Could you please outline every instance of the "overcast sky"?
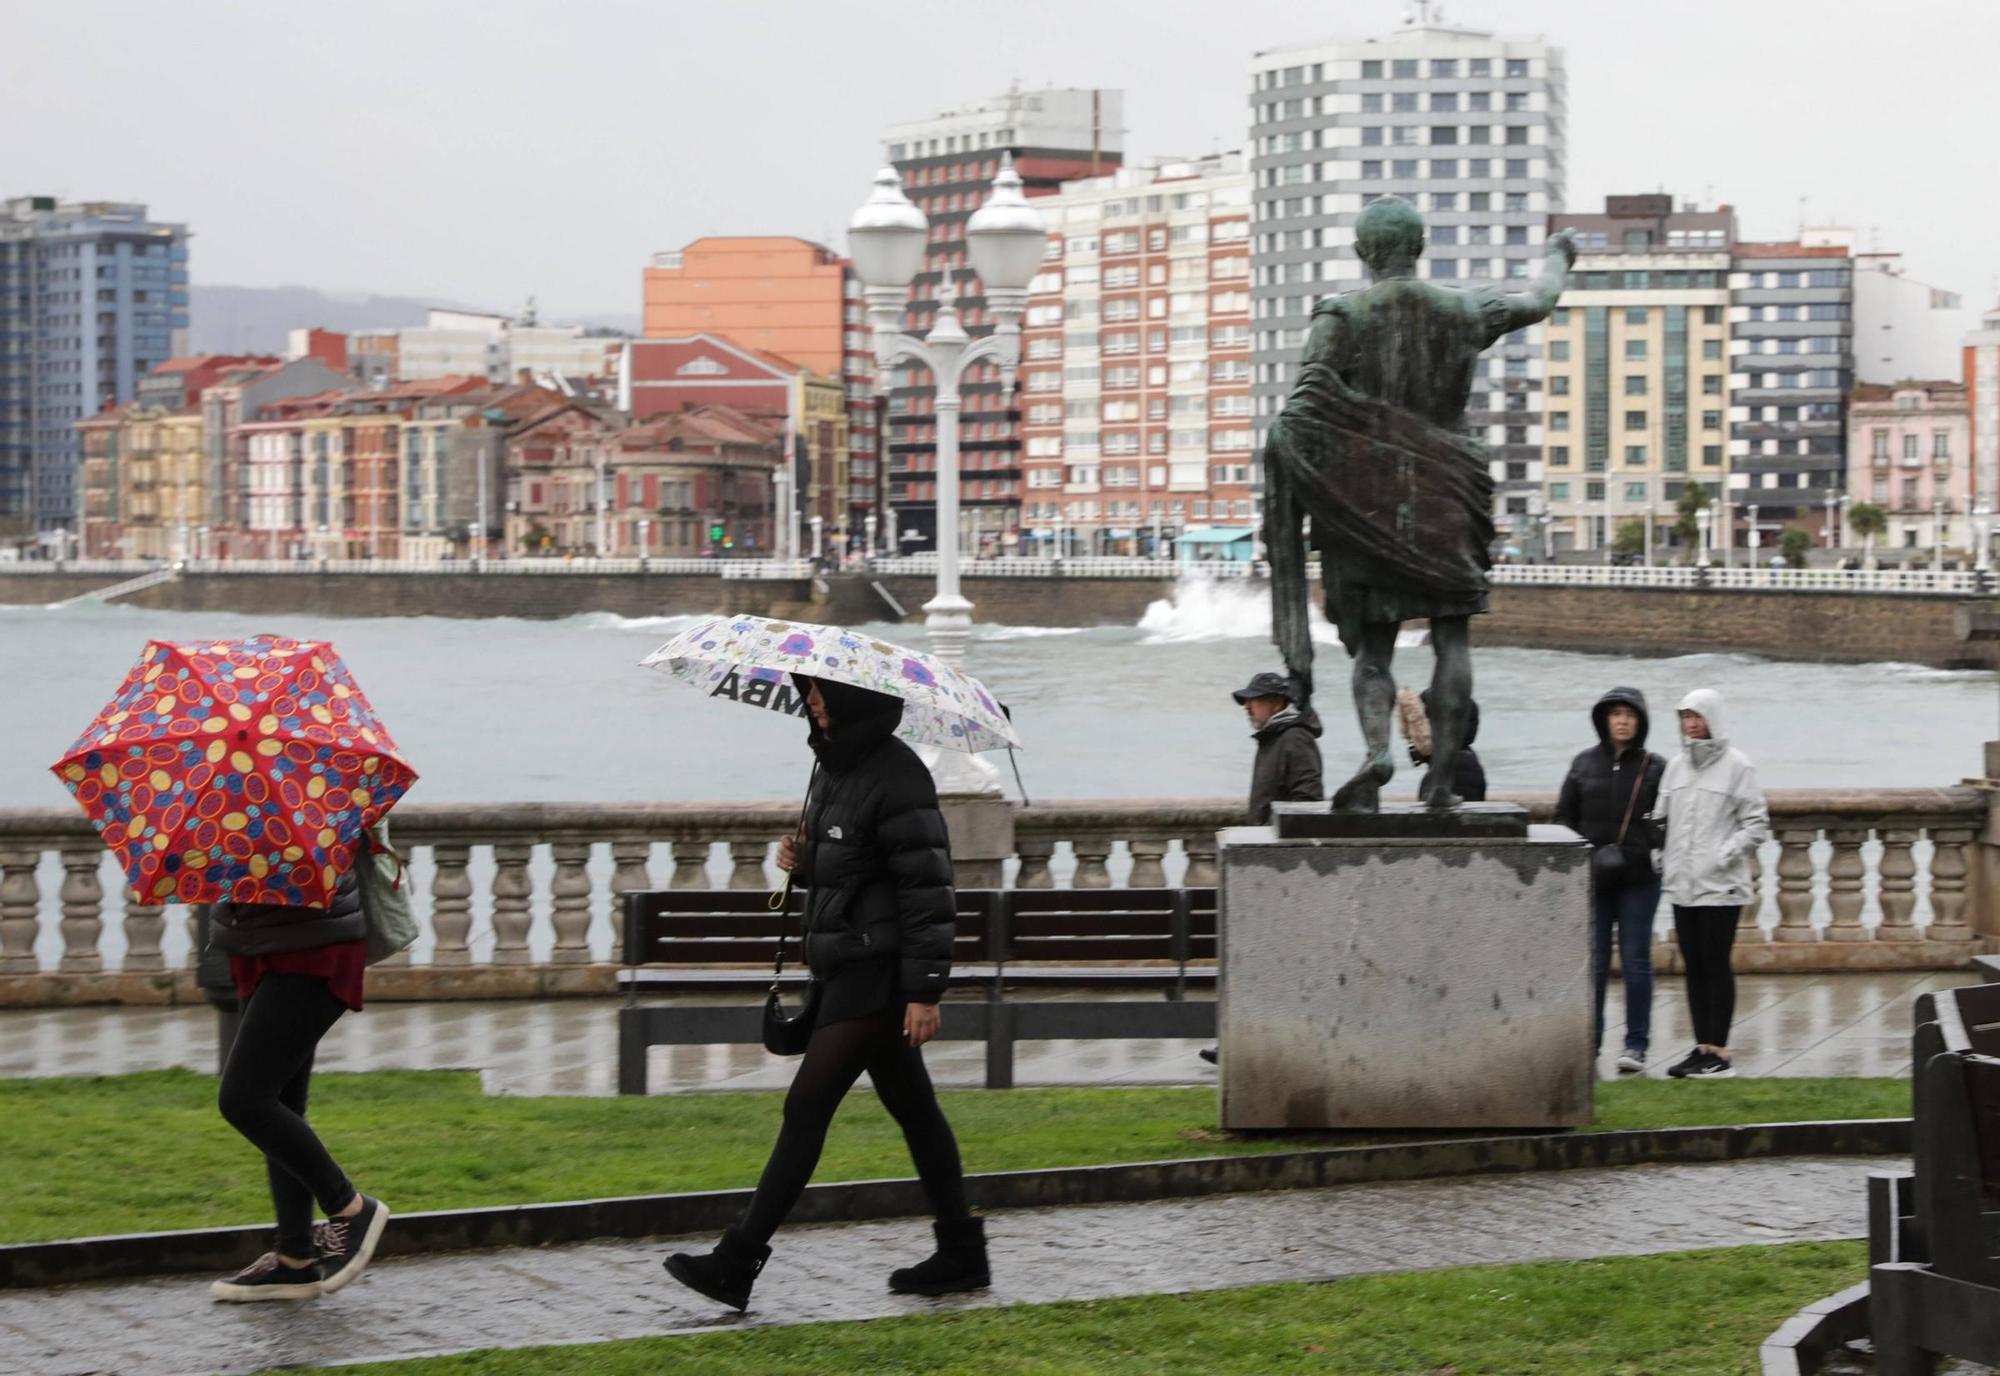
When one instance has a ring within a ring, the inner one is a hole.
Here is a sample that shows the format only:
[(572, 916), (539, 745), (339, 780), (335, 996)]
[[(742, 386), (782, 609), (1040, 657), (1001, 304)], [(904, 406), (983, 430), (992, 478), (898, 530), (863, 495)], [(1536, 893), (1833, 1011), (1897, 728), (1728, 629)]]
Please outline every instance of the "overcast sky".
[[(339, 0), (12, 0), (0, 49), (0, 193), (146, 200), (156, 216), (190, 223), (197, 282), (375, 291), (513, 309), (532, 291), (549, 314), (636, 313), (647, 255), (709, 233), (797, 234), (835, 244), (880, 155), (883, 128), (1021, 84), (1119, 87), (1125, 90), (1128, 158), (1242, 146), (1251, 52), (1298, 41), (1386, 33), (1406, 8), (1392, 0), (1011, 0), (1007, 4), (933, 0)], [(1447, 0), (1449, 22), (1553, 39), (1567, 50), (1571, 209), (1596, 207), (1606, 193), (1655, 190), (1736, 205), (1746, 235), (1787, 238), (1806, 221), (1849, 224), (1904, 252), (1911, 274), (1990, 305), (2000, 290), (2000, 189), (1991, 143), (2000, 122), (2000, 4), (1989, 0), (1666, 0)]]

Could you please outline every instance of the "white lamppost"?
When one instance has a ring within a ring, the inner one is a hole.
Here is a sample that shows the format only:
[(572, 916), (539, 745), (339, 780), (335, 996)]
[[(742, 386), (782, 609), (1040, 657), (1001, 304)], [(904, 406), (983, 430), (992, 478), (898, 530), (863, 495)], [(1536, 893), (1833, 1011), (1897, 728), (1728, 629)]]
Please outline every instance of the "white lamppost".
[(1944, 514), (1945, 504), (1942, 499), (1936, 499), (1933, 505), (1933, 571), (1942, 571), (1945, 540), (1944, 525)]
[(1649, 569), (1654, 561), (1654, 528), (1653, 485), (1649, 477), (1643, 480), (1644, 496), (1642, 506), (1644, 525), (1644, 560)]
[(593, 451), (595, 467), (594, 492), (594, 504), (596, 516), (594, 534), (594, 556), (600, 558), (605, 557), (607, 541), (606, 480), (604, 451), (601, 447)]
[(1698, 568), (1706, 569), (1711, 566), (1710, 547), (1715, 514), (1712, 505), (1700, 508), (1697, 514), (1699, 533), (1699, 548), (1697, 563)]
[(871, 559), (877, 554), (877, 532), (878, 518), (872, 511), (864, 515), (864, 539), (863, 550), (864, 558)]
[(823, 556), (824, 526), (824, 516), (815, 514), (808, 519), (811, 530), (811, 557), (816, 565)]
[(1983, 575), (1992, 572), (1991, 545), (1993, 511), (1987, 502), (1979, 501), (1972, 508), (1972, 530), (1975, 543), (1975, 571)]
[(642, 565), (650, 558), (650, 530), (651, 522), (649, 518), (641, 517), (636, 521), (636, 529), (638, 548), (638, 556)]
[(901, 332), (900, 323), (907, 289), (923, 262), (929, 227), (927, 217), (905, 197), (898, 175), (887, 166), (876, 176), (874, 193), (850, 220), (849, 251), (864, 287), (876, 350), (878, 387), (886, 387), (894, 364), (909, 358), (930, 368), (936, 385), (937, 469), (936, 548), (938, 567), (935, 597), (925, 605), (927, 633), (934, 653), (948, 663), (962, 659), (971, 628), (971, 603), (961, 594), (959, 563), (959, 421), (961, 380), (974, 365), (991, 360), (1000, 366), (1004, 385), (1011, 389), (1019, 359), (1019, 321), (1024, 311), (1028, 286), (1044, 259), (1047, 240), (1042, 217), (1025, 199), (1010, 156), (1006, 154), (984, 205), (968, 219), (966, 236), (971, 265), (980, 278), (996, 325), (992, 334), (975, 340), (958, 320), (951, 267), (944, 269), (937, 320), (925, 338)]
[(1748, 521), (1748, 538), (1749, 566), (1754, 570), (1758, 567), (1760, 546), (1759, 505), (1750, 503), (1747, 507)]

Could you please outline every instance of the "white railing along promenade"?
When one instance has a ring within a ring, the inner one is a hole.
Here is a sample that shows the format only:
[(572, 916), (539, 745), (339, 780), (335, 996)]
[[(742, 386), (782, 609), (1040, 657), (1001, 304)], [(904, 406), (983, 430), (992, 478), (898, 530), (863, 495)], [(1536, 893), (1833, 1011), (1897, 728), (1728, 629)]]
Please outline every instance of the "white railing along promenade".
[[(651, 887), (761, 889), (775, 886), (774, 841), (797, 821), (789, 803), (414, 804), (395, 810), (394, 842), (408, 857), (423, 937), (400, 966), (558, 968), (613, 960), (616, 895)], [(1961, 964), (1977, 946), (1972, 923), (1993, 897), (1979, 893), (1990, 797), (1983, 788), (1772, 791), (1773, 840), (1763, 849), (1739, 958), (1757, 967), (1810, 969)], [(190, 966), (190, 910), (133, 903), (96, 833), (74, 807), (0, 808), (0, 1007), (65, 996), (54, 983), (113, 970), (161, 976)], [(1007, 882), (1024, 888), (1213, 885), (1218, 830), (1239, 823), (1242, 804), (1236, 799), (1130, 799), (1013, 805)], [(1548, 820), (1553, 799), (1520, 797), (1537, 820)]]
[[(816, 569), (810, 560), (619, 558), (576, 557), (430, 561), (374, 559), (312, 560), (93, 560), (0, 562), (0, 574), (49, 575), (60, 573), (130, 577), (171, 569), (190, 575), (432, 574), (446, 576), (666, 575), (768, 580), (802, 579), (834, 568)], [(1594, 564), (1504, 564), (1491, 570), (1495, 586), (1558, 586), (1958, 596), (1982, 596), (2000, 589), (1994, 574), (1968, 570), (1787, 568), (1660, 565), (1641, 567)], [(1197, 579), (1244, 580), (1268, 577), (1267, 563), (1112, 557), (1042, 558), (964, 558), (959, 563), (962, 578)], [(935, 577), (938, 562), (934, 553), (876, 558), (850, 568), (876, 576)], [(1309, 577), (1319, 577), (1317, 560), (1308, 567)]]

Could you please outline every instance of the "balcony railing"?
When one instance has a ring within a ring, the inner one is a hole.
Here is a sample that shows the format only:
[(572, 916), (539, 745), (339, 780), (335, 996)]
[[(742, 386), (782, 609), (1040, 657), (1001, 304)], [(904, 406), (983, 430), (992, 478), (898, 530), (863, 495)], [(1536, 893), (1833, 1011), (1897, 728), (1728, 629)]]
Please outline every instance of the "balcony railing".
[[(397, 964), (440, 968), (599, 965), (615, 958), (615, 895), (648, 887), (762, 889), (776, 886), (775, 840), (797, 821), (794, 804), (501, 804), (466, 806), (411, 803), (392, 814), (393, 840), (408, 861), (423, 937)], [(1996, 895), (1974, 894), (1975, 855), (1989, 817), (1986, 791), (1964, 788), (1772, 792), (1773, 840), (1763, 850), (1740, 959), (1772, 968), (1957, 965), (1976, 949), (1970, 912), (1976, 898), (1989, 932)], [(191, 965), (191, 910), (133, 903), (91, 826), (73, 809), (0, 809), (0, 975), (55, 980), (120, 971), (163, 976)], [(1068, 801), (1012, 808), (1013, 854), (1005, 866), (1006, 883), (1022, 887), (1149, 887), (1216, 882), (1217, 832), (1242, 820), (1235, 799)], [(1548, 819), (1552, 799), (1522, 798), (1538, 821)], [(8, 992), (0, 977), (0, 1003), (34, 1001)]]

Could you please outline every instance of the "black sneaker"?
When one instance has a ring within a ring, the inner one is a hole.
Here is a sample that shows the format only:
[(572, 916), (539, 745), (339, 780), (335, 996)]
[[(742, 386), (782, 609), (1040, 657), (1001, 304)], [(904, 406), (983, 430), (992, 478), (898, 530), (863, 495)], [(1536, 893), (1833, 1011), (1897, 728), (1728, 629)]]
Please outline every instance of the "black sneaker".
[(211, 1283), (211, 1293), (218, 1300), (230, 1302), (246, 1302), (313, 1299), (323, 1294), (324, 1282), (322, 1267), (315, 1261), (299, 1269), (282, 1263), (275, 1252), (267, 1252), (234, 1276)]
[(1198, 1054), (1199, 1058), (1211, 1065), (1218, 1064), (1219, 1048), (1216, 1044), (1199, 1049)]
[(1717, 1079), (1734, 1078), (1736, 1073), (1731, 1062), (1722, 1056), (1711, 1052), (1706, 1054), (1686, 1072), (1686, 1078)]
[(362, 1195), (362, 1209), (352, 1216), (331, 1218), (315, 1227), (314, 1242), (326, 1274), (323, 1293), (335, 1293), (357, 1278), (371, 1260), (390, 1214), (388, 1207), (378, 1200)]
[(1703, 1060), (1707, 1054), (1697, 1048), (1692, 1050), (1681, 1060), (1668, 1069), (1667, 1074), (1673, 1078), (1686, 1078), (1694, 1067)]

